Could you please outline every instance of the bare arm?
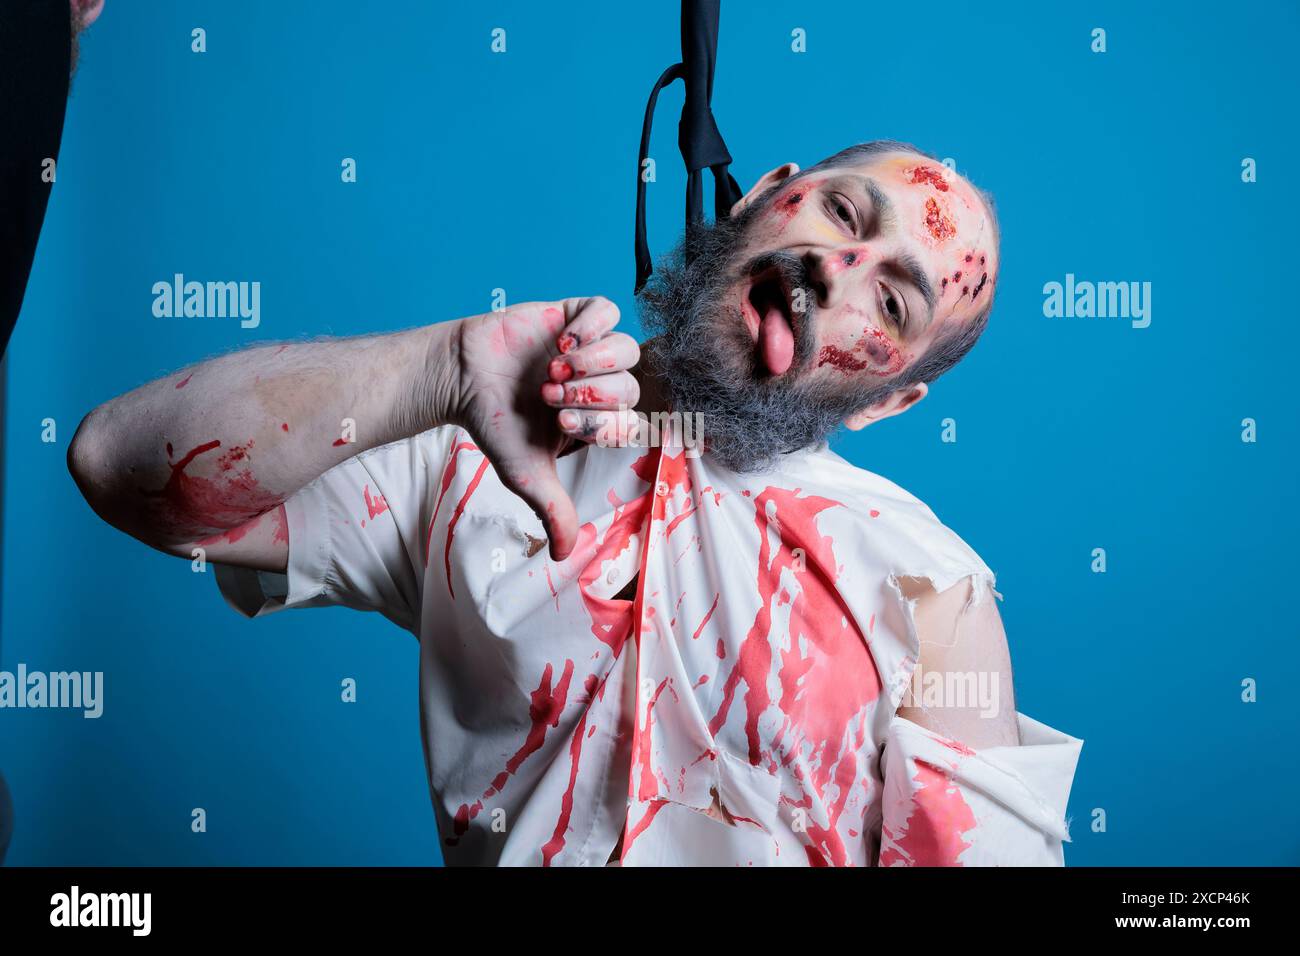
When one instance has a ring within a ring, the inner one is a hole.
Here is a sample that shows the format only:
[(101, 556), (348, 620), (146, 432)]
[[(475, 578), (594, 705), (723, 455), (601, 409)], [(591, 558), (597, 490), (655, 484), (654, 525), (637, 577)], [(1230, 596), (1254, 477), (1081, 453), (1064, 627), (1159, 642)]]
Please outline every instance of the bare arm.
[[(108, 522), (161, 551), (187, 555), (194, 543), (202, 543), (214, 561), (243, 553), (253, 565), (282, 570), (287, 547), (276, 548), (277, 538), (287, 540), (274, 521), (280, 502), (329, 468), (359, 452), (418, 432), (447, 420), (455, 385), (454, 324), (442, 324), (384, 336), (256, 347), (213, 359), (142, 386), (96, 408), (83, 421), (69, 449), (69, 468), (90, 505)], [(256, 520), (271, 511), (273, 521)]]
[(965, 578), (943, 592), (936, 593), (927, 579), (904, 579), (904, 595), (915, 599), (914, 620), (920, 643), (919, 668), (921, 680), (912, 684), (913, 695), (898, 710), (899, 715), (946, 738), (974, 749), (1020, 744), (1009, 652), (1005, 631), (993, 596), (987, 593), (977, 606), (967, 607), (971, 596), (971, 578)]
[[(610, 331), (618, 319), (617, 309), (605, 299), (570, 299), (555, 303), (530, 303), (502, 311), (388, 335), (256, 347), (207, 361), (137, 388), (96, 408), (83, 421), (69, 449), (69, 468), (91, 507), (105, 520), (156, 549), (185, 556), (200, 544), (210, 560), (283, 571), (289, 550), (281, 502), (325, 471), (359, 452), (448, 423), (463, 425), (479, 441), (507, 485), (529, 503), (547, 528), (553, 555), (567, 555), (576, 537), (576, 515), (554, 472), (554, 456), (569, 439), (582, 437), (557, 423), (557, 408), (608, 408), (636, 402), (635, 383), (628, 371), (639, 355), (633, 339)], [(615, 403), (594, 404), (555, 382), (589, 377), (595, 393)]]
[(978, 605), (969, 605), (972, 586), (987, 587), (981, 580), (969, 576), (937, 594), (927, 578), (901, 578), (903, 594), (915, 603), (913, 615), (920, 643), (918, 668), (922, 673), (921, 701), (915, 681), (890, 727), (881, 758), (882, 792), (878, 861), (881, 866), (1062, 866), (1064, 842), (1068, 842), (1067, 801), (1082, 742), (1038, 723), (1026, 721), (1024, 740), (1011, 684), (1011, 670), (1005, 634), (993, 595), (982, 591)]

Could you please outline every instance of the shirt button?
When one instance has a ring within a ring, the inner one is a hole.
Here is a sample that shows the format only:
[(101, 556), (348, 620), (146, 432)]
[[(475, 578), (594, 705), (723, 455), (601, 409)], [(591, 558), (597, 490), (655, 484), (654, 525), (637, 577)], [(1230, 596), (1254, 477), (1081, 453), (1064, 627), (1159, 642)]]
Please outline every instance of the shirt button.
[(665, 481), (661, 480), (656, 483), (656, 495), (660, 497), (666, 497), (669, 493), (669, 486)]

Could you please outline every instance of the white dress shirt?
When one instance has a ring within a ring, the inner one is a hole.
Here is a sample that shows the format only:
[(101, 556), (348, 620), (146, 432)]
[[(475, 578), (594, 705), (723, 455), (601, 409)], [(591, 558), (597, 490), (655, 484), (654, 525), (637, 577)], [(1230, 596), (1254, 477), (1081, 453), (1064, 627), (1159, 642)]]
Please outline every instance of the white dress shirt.
[[(1022, 746), (972, 750), (895, 714), (919, 657), (918, 640), (899, 577), (928, 578), (937, 592), (969, 577), (975, 601), (993, 599), (994, 575), (974, 551), (918, 500), (894, 484), (848, 463), (824, 445), (785, 456), (776, 471), (744, 476), (683, 448), (584, 448), (556, 463), (582, 521), (578, 546), (563, 563), (550, 561), (540, 521), (502, 482), (466, 432), (448, 425), (359, 455), (337, 466), (288, 499), (289, 559), (285, 576), (218, 567), (222, 593), (245, 614), (335, 604), (379, 612), (419, 639), (422, 732), (431, 791), (447, 864), (621, 865), (1060, 865), (1066, 802), (1082, 742), (1018, 714)], [(616, 598), (635, 579), (635, 600)]]

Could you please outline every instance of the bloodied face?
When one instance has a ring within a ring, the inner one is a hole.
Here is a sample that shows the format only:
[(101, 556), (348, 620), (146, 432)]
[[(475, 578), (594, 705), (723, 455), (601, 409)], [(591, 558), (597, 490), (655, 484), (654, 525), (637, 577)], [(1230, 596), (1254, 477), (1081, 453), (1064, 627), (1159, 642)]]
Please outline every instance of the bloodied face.
[(642, 298), (649, 326), (661, 334), (648, 348), (679, 408), (705, 412), (706, 443), (733, 466), (745, 471), (771, 462), (774, 456), (821, 440), (843, 421), (854, 428), (901, 410), (925, 394), (907, 376), (989, 306), (998, 276), (996, 227), (980, 194), (965, 180), (936, 161), (909, 151), (876, 153), (859, 164), (817, 169), (800, 176), (791, 165), (769, 172), (738, 205), (731, 219), (696, 230)]
[[(981, 198), (968, 183), (937, 162), (910, 154), (889, 154), (867, 165), (822, 170), (775, 186), (750, 228), (747, 250), (751, 257), (751, 274), (737, 284), (737, 307), (767, 375), (812, 374), (849, 379), (859, 375), (880, 380), (894, 376), (923, 354), (937, 336), (972, 317), (990, 298), (998, 264), (994, 232)], [(788, 287), (780, 268), (761, 269), (768, 259), (788, 256), (799, 264), (787, 270), (803, 282)], [(812, 349), (796, 367), (794, 341), (799, 324), (808, 323)]]

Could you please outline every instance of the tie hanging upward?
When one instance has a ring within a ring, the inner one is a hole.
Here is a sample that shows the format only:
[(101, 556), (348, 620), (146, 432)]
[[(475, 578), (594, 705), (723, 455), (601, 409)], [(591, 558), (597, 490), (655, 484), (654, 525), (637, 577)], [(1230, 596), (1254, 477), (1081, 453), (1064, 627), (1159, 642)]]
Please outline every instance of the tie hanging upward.
[(715, 185), (715, 217), (724, 219), (741, 196), (740, 187), (727, 169), (732, 161), (712, 114), (711, 106), (721, 0), (683, 0), (681, 18), (682, 61), (670, 67), (659, 77), (650, 94), (644, 118), (637, 169), (637, 200), (635, 238), (636, 275), (635, 291), (639, 292), (654, 270), (646, 236), (646, 184), (644, 170), (648, 153), (654, 112), (660, 90), (681, 78), (685, 85), (685, 97), (679, 128), (679, 147), (687, 168), (686, 223), (688, 227), (703, 220), (703, 170), (708, 167), (713, 173)]

